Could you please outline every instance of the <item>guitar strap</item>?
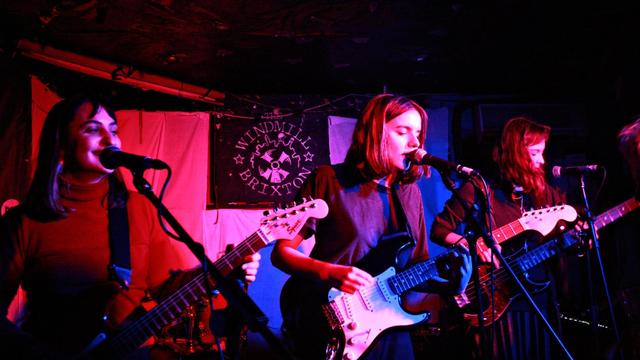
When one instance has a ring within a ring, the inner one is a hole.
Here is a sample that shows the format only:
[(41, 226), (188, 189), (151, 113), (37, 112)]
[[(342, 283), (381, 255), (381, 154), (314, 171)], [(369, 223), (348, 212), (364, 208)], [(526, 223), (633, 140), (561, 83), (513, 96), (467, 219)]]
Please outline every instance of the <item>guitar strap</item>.
[(391, 193), (393, 205), (393, 210), (392, 214), (391, 219), (392, 226), (390, 227), (391, 231), (389, 232), (400, 232), (405, 231), (413, 238), (410, 227), (407, 220), (406, 214), (398, 196), (397, 192), (398, 184), (394, 184), (391, 188)]
[[(398, 195), (397, 190), (400, 185), (396, 184), (391, 187), (391, 193), (393, 205), (393, 211), (392, 216), (390, 229), (389, 233), (397, 232), (400, 233), (406, 233), (411, 240), (412, 247), (405, 250), (407, 250), (415, 248), (415, 238), (413, 235), (411, 227), (406, 216), (406, 213)], [(408, 263), (412, 250), (410, 251), (403, 251), (399, 253), (396, 262), (404, 268)]]
[(108, 211), (108, 225), (109, 235), (110, 257), (110, 262), (108, 266), (108, 270), (110, 279), (116, 281), (124, 288), (128, 288), (131, 278), (130, 242), (129, 233), (128, 213), (126, 205), (119, 207), (110, 203)]
[[(403, 268), (407, 266), (409, 261), (412, 250), (415, 246), (415, 238), (414, 238), (403, 207), (398, 195), (397, 191), (400, 185), (398, 184), (392, 185), (390, 190), (391, 194), (391, 200), (393, 204), (391, 208), (390, 226), (389, 227), (388, 234), (399, 233), (406, 233), (411, 240), (411, 246), (400, 250), (403, 250), (396, 254), (396, 264)], [(396, 238), (392, 236), (391, 239)]]

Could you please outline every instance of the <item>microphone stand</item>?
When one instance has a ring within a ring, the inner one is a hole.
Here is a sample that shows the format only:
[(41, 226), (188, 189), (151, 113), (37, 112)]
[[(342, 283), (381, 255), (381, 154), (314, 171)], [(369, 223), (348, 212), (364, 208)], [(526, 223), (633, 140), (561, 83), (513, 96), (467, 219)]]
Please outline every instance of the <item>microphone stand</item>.
[(143, 195), (159, 210), (163, 217), (176, 233), (180, 241), (184, 243), (201, 263), (203, 268), (215, 281), (215, 286), (225, 297), (234, 308), (239, 311), (244, 320), (251, 330), (260, 332), (263, 337), (282, 359), (295, 359), (282, 343), (270, 330), (267, 326), (268, 320), (266, 316), (246, 293), (236, 284), (222, 275), (206, 255), (202, 244), (195, 242), (178, 221), (169, 211), (155, 194), (151, 186), (143, 176), (144, 169), (131, 169), (133, 176), (133, 183), (137, 190)]
[[(580, 175), (581, 190), (585, 207), (585, 212), (591, 233), (591, 237), (593, 241), (593, 246), (597, 261), (600, 271), (612, 324), (617, 344), (621, 341), (608, 286), (607, 278), (606, 278), (602, 260), (601, 258), (598, 237), (594, 223), (594, 218), (590, 208), (585, 186), (584, 174)], [(599, 349), (598, 324), (598, 313), (597, 306), (593, 290), (593, 282), (591, 265), (591, 261), (588, 249), (586, 252), (586, 261), (588, 281), (588, 287), (591, 304), (591, 329), (595, 342), (596, 349)]]
[[(478, 331), (479, 341), (481, 349), (482, 358), (488, 358), (490, 348), (486, 337), (484, 325), (484, 312), (479, 275), (479, 263), (476, 243), (479, 237), (478, 233), (469, 228), (465, 233), (464, 236), (467, 241), (473, 269), (472, 278), (476, 289), (477, 307)], [(465, 214), (476, 222), (479, 210), (479, 207), (475, 203), (469, 208), (466, 207), (466, 202), (460, 197), (458, 189), (454, 181), (450, 177), (451, 171), (439, 170), (443, 182), (446, 188), (450, 190), (458, 200), (465, 208)]]
[[(496, 243), (492, 235), (487, 232), (485, 227), (478, 217), (472, 216), (466, 216), (467, 224), (472, 230), (476, 237), (481, 236), (485, 244), (491, 248), (493, 253), (499, 260), (500, 265), (504, 267), (518, 286), (532, 308), (560, 347), (564, 352), (568, 359), (574, 360), (572, 356), (558, 335), (534, 301), (529, 293), (510, 265), (506, 260), (502, 254), (497, 248)], [(446, 187), (452, 192), (454, 196), (459, 202), (463, 208), (466, 214), (479, 213), (478, 208), (483, 209), (485, 207), (478, 207), (475, 203), (473, 211), (465, 199), (460, 194), (459, 190), (455, 188), (452, 180), (448, 177), (449, 173), (444, 173), (439, 170)], [(479, 326), (483, 326), (483, 314), (479, 313), (478, 318)], [(481, 295), (479, 283), (476, 283), (477, 293)], [(471, 243), (469, 243), (470, 252), (472, 247)], [(482, 356), (486, 357), (487, 353)], [(474, 248), (476, 240), (474, 240)], [(475, 270), (477, 273), (477, 266)], [(478, 300), (480, 303), (480, 296)], [(486, 218), (484, 215), (482, 218)], [(487, 346), (483, 344), (483, 347)]]

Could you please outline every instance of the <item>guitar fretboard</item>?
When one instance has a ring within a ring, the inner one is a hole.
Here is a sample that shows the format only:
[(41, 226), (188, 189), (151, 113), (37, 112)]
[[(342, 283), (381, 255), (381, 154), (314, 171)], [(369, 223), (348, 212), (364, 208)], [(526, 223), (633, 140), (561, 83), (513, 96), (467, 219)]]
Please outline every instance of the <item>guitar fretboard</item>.
[[(187, 307), (195, 303), (205, 296), (209, 287), (204, 283), (206, 277), (211, 284), (212, 279), (200, 271), (195, 277), (140, 318), (125, 328), (110, 340), (108, 346), (111, 353), (117, 356), (125, 356), (135, 350), (151, 336), (156, 334), (173, 320), (180, 316)], [(245, 257), (258, 251), (269, 242), (259, 229), (222, 257), (212, 264), (221, 275), (225, 276), (242, 263)]]
[(389, 285), (394, 294), (399, 295), (413, 288), (418, 286), (439, 275), (439, 273), (436, 265), (436, 261), (444, 257), (451, 256), (452, 252), (456, 251), (455, 249), (447, 251), (447, 252), (436, 257), (413, 265), (407, 269), (387, 279)]
[(512, 222), (502, 226), (491, 233), (492, 237), (494, 238), (497, 243), (503, 242), (521, 233), (526, 230), (521, 223), (519, 219)]
[(621, 217), (631, 212), (640, 207), (640, 202), (635, 199), (636, 198), (631, 198), (621, 204), (598, 215), (594, 222), (594, 225), (597, 231), (598, 230), (607, 225), (617, 220)]

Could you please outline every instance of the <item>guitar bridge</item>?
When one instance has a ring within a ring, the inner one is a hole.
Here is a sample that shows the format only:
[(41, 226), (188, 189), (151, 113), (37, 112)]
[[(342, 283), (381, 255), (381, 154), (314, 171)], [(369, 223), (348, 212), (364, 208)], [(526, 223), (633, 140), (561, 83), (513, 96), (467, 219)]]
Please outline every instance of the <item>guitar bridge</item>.
[(322, 309), (324, 316), (332, 330), (341, 329), (344, 320), (340, 312), (336, 307), (335, 301), (332, 301), (327, 304), (322, 304)]

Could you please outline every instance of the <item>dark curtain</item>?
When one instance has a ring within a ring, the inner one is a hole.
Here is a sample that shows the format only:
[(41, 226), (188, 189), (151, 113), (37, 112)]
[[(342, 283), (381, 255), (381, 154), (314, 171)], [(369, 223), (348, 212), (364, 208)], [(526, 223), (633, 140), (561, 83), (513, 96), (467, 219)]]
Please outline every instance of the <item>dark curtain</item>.
[(31, 98), (30, 77), (23, 67), (8, 59), (0, 58), (0, 109), (0, 165), (0, 204), (2, 204), (8, 199), (22, 200), (28, 188), (31, 168), (30, 160), (31, 154), (31, 118), (30, 114)]

